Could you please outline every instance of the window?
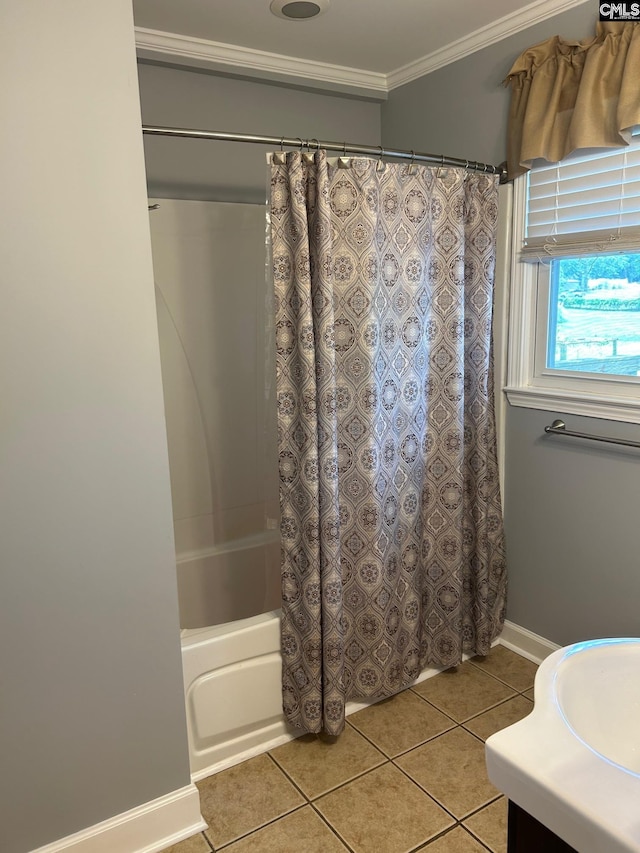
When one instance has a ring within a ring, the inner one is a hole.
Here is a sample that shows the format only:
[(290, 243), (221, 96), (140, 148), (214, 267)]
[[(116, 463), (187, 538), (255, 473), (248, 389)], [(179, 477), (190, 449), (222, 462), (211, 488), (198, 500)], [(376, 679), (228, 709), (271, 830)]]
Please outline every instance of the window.
[(591, 255), (575, 258), (552, 259), (549, 269), (549, 307), (545, 367), (551, 369), (622, 376), (640, 376), (640, 253)]
[(637, 422), (640, 418), (640, 137), (635, 136), (629, 148), (601, 151), (538, 167), (514, 182), (514, 228), (507, 393), (509, 401), (515, 405)]

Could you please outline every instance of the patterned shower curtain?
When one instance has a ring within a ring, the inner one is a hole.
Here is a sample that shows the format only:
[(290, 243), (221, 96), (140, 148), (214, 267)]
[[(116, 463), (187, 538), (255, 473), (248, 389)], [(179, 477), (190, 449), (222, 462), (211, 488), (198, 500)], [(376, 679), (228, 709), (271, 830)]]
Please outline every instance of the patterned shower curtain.
[(345, 703), (352, 698), (386, 698), (412, 683), (426, 665), (447, 668), (460, 662), (463, 653), (486, 654), (505, 621), (506, 572), (495, 438), (491, 343), (492, 299), (497, 211), (497, 178), (459, 169), (387, 164), (352, 157), (349, 168), (338, 168), (320, 151), (313, 155), (292, 151), (271, 166), (271, 236), (275, 298), (279, 465), (281, 505), (283, 704), (288, 722), (309, 732), (339, 733), (344, 725)]

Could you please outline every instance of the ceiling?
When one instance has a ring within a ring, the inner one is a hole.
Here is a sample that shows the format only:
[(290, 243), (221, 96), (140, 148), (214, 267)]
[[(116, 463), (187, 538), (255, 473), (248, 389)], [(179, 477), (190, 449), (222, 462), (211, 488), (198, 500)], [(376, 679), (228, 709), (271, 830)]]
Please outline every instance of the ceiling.
[(170, 43), (176, 52), (201, 54), (223, 64), (226, 57), (236, 58), (239, 65), (248, 54), (255, 53), (256, 62), (292, 74), (292, 57), (299, 67), (313, 67), (319, 77), (323, 65), (329, 77), (337, 75), (337, 65), (343, 77), (370, 81), (388, 90), (562, 11), (586, 0), (461, 0), (455, 3), (444, 0), (333, 0), (325, 14), (309, 20), (284, 20), (271, 13), (268, 0), (134, 0), (133, 4), (138, 44), (161, 40), (168, 50), (169, 42), (163, 34), (183, 37)]

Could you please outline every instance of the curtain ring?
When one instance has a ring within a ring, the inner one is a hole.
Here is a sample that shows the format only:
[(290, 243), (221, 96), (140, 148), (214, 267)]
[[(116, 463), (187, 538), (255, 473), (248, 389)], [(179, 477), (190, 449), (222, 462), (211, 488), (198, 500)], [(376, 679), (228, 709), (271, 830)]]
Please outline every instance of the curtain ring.
[(303, 140), (299, 137), (297, 137), (298, 141), (300, 143), (299, 150), (301, 154), (303, 150), (303, 144), (304, 146)]
[(378, 162), (376, 166), (376, 171), (381, 172), (385, 170), (385, 165), (383, 161), (383, 157), (385, 153), (384, 148), (379, 144), (379, 153)]
[(319, 151), (320, 149), (320, 144), (318, 139), (317, 138), (313, 138), (309, 141), (314, 142), (315, 142), (316, 146), (316, 151)]
[(411, 149), (411, 161), (409, 167), (409, 174), (414, 174), (415, 162), (415, 151)]
[(338, 169), (346, 169), (350, 168), (350, 161), (347, 155), (347, 146), (346, 141), (343, 144), (343, 156), (338, 157)]
[(314, 159), (311, 153), (310, 143), (307, 138), (303, 143), (300, 150), (303, 157), (304, 161), (308, 163), (312, 163)]
[(284, 136), (282, 136), (280, 142), (280, 151), (282, 154), (283, 150)]

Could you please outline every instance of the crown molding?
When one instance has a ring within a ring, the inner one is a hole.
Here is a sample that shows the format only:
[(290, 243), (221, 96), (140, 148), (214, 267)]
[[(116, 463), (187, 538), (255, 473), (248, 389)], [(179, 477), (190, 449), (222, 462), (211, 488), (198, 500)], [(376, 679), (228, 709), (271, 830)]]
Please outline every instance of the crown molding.
[(140, 27), (135, 28), (136, 47), (139, 58), (166, 62), (177, 65), (237, 73), (247, 76), (288, 81), (319, 88), (329, 88), (384, 100), (390, 91), (428, 74), (560, 13), (583, 4), (591, 0), (537, 0), (529, 5), (498, 20), (419, 59), (386, 74), (299, 58)]
[(393, 71), (387, 75), (387, 92), (392, 90), (454, 62), (560, 13), (583, 4), (589, 0), (537, 0), (529, 5), (481, 28), (472, 33), (449, 44), (415, 61)]
[(138, 57), (159, 60), (192, 67), (224, 69), (228, 72), (233, 70), (244, 75), (293, 78), (299, 83), (316, 84), (363, 92), (384, 99), (387, 94), (387, 83), (385, 74), (278, 54), (176, 34), (136, 27), (135, 38)]

